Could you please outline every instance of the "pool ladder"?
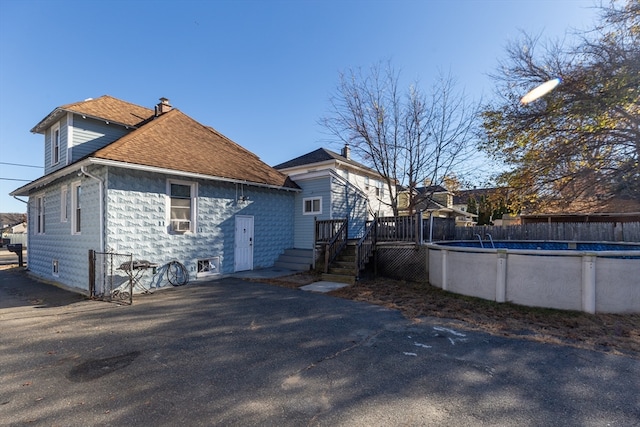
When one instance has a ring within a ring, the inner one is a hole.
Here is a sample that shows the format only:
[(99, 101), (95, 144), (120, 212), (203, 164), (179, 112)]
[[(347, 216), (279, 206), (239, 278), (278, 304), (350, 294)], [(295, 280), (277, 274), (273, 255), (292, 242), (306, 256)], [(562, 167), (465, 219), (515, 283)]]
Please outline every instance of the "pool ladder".
[[(474, 237), (477, 237), (480, 243), (480, 247), (483, 248), (484, 248), (483, 240), (480, 234), (474, 234)], [(492, 234), (486, 233), (486, 237), (487, 235), (491, 244), (491, 247), (495, 249), (495, 245), (491, 235)]]

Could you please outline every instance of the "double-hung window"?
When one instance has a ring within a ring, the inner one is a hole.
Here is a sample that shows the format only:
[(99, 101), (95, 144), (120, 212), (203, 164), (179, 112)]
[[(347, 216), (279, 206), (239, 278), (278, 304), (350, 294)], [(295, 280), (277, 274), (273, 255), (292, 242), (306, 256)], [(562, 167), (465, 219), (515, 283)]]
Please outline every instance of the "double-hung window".
[(36, 207), (35, 205), (36, 213), (37, 223), (35, 229), (37, 234), (45, 234), (45, 199), (44, 195), (39, 195), (41, 196), (36, 196), (35, 201)]
[(51, 129), (51, 164), (54, 165), (59, 163), (60, 159), (60, 125), (56, 123)]
[(317, 197), (315, 198), (303, 198), (303, 214), (305, 215), (322, 214), (322, 197)]
[(68, 220), (68, 206), (67, 202), (68, 196), (68, 188), (66, 185), (61, 188), (61, 192), (60, 196), (61, 200), (61, 213), (60, 218), (61, 222), (67, 222)]
[(176, 233), (192, 232), (194, 229), (194, 213), (195, 199), (197, 187), (195, 183), (182, 182), (178, 181), (169, 181), (168, 185), (169, 207), (170, 231)]
[(72, 224), (72, 234), (80, 234), (81, 230), (81, 199), (82, 191), (81, 182), (76, 182), (71, 185), (71, 204), (72, 212), (71, 210)]

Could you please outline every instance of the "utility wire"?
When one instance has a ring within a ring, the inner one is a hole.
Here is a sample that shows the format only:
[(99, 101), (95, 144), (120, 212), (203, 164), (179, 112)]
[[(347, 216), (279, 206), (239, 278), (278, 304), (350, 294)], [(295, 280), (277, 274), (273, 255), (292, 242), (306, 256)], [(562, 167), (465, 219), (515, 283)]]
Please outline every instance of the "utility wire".
[(20, 179), (6, 178), (0, 177), (0, 180), (14, 181), (18, 181), (29, 182), (32, 180)]
[(0, 162), (0, 164), (7, 165), (24, 167), (41, 168), (43, 167), (41, 166), (28, 165), (22, 164), (10, 163), (4, 162)]

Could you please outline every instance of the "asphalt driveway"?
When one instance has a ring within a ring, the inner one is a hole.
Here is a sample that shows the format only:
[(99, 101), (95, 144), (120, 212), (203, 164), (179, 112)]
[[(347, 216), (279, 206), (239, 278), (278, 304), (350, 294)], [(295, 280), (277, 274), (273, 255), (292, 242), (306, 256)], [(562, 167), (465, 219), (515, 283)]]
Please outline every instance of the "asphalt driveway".
[(381, 426), (394, 425), (463, 426), (492, 425), (633, 426), (640, 420), (640, 359), (504, 338), (464, 330), (464, 324), (435, 319), (405, 320), (399, 313), (376, 306), (233, 278), (191, 284), (135, 299), (133, 307), (94, 301), (27, 279), (23, 274), (0, 270), (0, 424), (39, 426), (135, 425), (316, 426)]

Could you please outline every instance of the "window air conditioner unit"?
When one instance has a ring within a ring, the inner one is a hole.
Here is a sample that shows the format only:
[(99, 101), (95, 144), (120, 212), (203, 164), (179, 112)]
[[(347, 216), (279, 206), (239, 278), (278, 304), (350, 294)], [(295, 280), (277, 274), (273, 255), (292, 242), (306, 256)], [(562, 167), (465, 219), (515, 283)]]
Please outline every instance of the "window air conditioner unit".
[(190, 221), (188, 220), (174, 220), (170, 222), (172, 226), (172, 231), (181, 232), (190, 231)]

